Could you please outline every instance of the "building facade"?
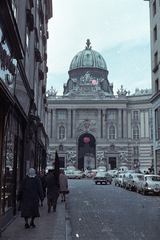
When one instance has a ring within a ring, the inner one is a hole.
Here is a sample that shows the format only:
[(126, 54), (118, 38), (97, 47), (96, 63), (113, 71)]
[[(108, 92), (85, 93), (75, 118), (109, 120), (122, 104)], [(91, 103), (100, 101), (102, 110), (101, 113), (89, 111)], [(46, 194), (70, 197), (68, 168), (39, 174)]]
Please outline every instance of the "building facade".
[(115, 96), (113, 92), (113, 84), (108, 81), (108, 72), (106, 63), (103, 57), (97, 52), (91, 49), (89, 38), (84, 49), (75, 55), (71, 62), (69, 70), (69, 78), (66, 84), (64, 84), (64, 91), (62, 96), (57, 96), (57, 92), (52, 87), (47, 93), (47, 105), (48, 103), (47, 124), (48, 134), (50, 141), (50, 162), (53, 164), (54, 154), (57, 149), (60, 159), (60, 166), (63, 167), (73, 166), (78, 169), (84, 169), (89, 167), (96, 168), (103, 165), (108, 169), (115, 169), (122, 165), (126, 165), (129, 169), (140, 168), (142, 171), (151, 168), (153, 160), (153, 127), (151, 105), (149, 101), (151, 96), (151, 90), (146, 89), (142, 90), (136, 89), (135, 93), (131, 95), (129, 91), (127, 92), (122, 85)]
[(1, 210), (0, 219), (1, 231), (11, 219), (18, 212), (17, 207), (16, 195), (21, 181), (30, 167), (35, 167), (39, 170), (46, 167), (46, 160), (47, 150), (49, 142), (45, 127), (46, 96), (45, 94), (47, 74), (47, 49), (48, 27), (48, 21), (52, 16), (52, 0), (26, 0), (22, 1), (14, 0), (5, 0), (0, 2), (0, 177), (0, 189), (1, 199), (0, 206)]
[(154, 161), (154, 169), (157, 174), (160, 170), (160, 66), (159, 68), (160, 62), (160, 1), (158, 0), (148, 0), (149, 4), (150, 16), (150, 30), (151, 28), (150, 34), (151, 54), (151, 66), (152, 86), (152, 96), (150, 102), (152, 103), (153, 113), (153, 141)]

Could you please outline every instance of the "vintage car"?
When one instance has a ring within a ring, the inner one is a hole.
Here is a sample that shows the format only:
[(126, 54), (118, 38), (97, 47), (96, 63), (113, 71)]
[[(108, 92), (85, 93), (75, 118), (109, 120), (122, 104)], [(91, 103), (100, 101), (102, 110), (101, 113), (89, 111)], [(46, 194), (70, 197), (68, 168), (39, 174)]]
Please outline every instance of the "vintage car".
[(160, 195), (160, 176), (158, 175), (151, 174), (147, 174), (142, 177), (137, 185), (137, 192), (142, 192), (144, 195), (152, 192), (153, 193), (156, 195)]
[(124, 178), (125, 174), (124, 173), (120, 173), (116, 175), (115, 174), (114, 181), (115, 186), (123, 187), (124, 182)]
[(137, 185), (138, 185), (140, 180), (144, 175), (140, 173), (128, 173), (130, 174), (125, 174), (124, 179), (124, 187), (125, 189), (129, 189), (130, 191), (135, 190), (137, 189)]
[(66, 173), (65, 173), (68, 179), (81, 179), (83, 176), (83, 172), (78, 170), (76, 171), (66, 171)]
[(95, 183), (95, 184), (100, 183), (100, 184), (104, 183), (105, 184), (110, 183), (111, 185), (112, 181), (112, 177), (107, 173), (103, 172), (97, 172), (96, 177), (95, 175), (93, 179)]
[(115, 175), (118, 174), (118, 170), (108, 170), (107, 173), (108, 173), (114, 178)]

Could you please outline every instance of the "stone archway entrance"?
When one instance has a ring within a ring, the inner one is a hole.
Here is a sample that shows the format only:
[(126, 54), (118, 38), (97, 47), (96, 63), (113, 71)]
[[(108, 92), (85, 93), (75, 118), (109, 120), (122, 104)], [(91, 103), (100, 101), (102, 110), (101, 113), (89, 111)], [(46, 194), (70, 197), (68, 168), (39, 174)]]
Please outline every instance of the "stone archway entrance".
[(95, 138), (92, 134), (88, 133), (84, 133), (79, 137), (78, 144), (78, 169), (83, 170), (87, 168), (96, 168), (96, 143), (95, 145), (96, 141)]

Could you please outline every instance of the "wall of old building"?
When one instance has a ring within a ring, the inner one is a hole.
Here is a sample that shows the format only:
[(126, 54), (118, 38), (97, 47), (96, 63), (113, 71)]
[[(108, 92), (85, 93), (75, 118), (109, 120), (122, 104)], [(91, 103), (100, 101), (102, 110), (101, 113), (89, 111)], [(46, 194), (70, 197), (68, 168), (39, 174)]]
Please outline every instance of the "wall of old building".
[(1, 125), (0, 130), (0, 192), (1, 196), (0, 207), (1, 211), (0, 220), (0, 231), (6, 226), (13, 216), (18, 213), (16, 197), (22, 178), (26, 175), (29, 168), (34, 167), (39, 171), (47, 166), (47, 154), (49, 141), (45, 126), (45, 113), (47, 109), (45, 91), (46, 93), (47, 63), (47, 51), (48, 21), (52, 16), (52, 1), (48, 0), (44, 1), (35, 1), (31, 0), (19, 1), (4, 1), (0, 1), (0, 121)]

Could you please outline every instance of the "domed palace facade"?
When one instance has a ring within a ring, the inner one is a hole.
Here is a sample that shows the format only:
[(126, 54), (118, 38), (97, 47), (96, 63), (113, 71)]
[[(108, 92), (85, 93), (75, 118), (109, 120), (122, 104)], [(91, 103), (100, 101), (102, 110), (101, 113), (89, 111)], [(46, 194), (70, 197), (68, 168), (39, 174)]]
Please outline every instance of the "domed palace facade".
[(117, 169), (121, 166), (126, 166), (130, 169), (139, 169), (142, 171), (151, 169), (153, 162), (153, 132), (151, 104), (149, 100), (151, 97), (151, 89), (136, 89), (134, 94), (127, 92), (122, 85), (115, 96), (113, 92), (113, 84), (109, 82), (107, 66), (105, 61), (101, 54), (91, 48), (89, 39), (88, 38), (85, 49), (75, 55), (71, 62), (68, 74), (69, 78), (66, 84), (64, 84), (63, 96), (58, 96), (54, 88), (54, 82), (52, 87), (47, 93), (47, 99), (48, 109), (46, 118), (48, 133), (50, 141), (49, 165), (53, 163), (55, 151), (57, 150), (60, 158), (60, 167), (64, 167), (73, 166), (78, 169), (95, 168), (100, 166), (104, 166), (108, 169)]

